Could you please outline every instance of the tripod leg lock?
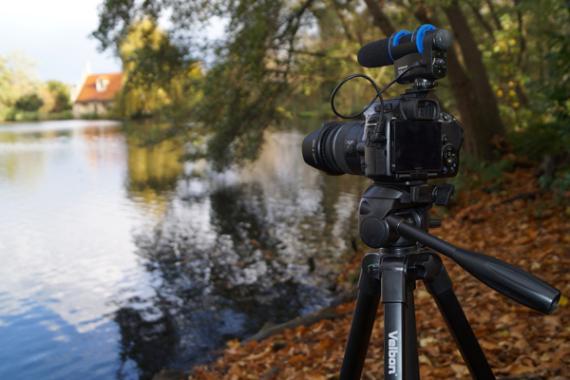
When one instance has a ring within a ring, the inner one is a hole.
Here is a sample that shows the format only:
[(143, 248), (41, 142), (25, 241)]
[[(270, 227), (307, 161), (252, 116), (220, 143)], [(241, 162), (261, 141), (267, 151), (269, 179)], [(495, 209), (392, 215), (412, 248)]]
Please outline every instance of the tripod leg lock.
[(367, 253), (363, 259), (361, 265), (361, 272), (358, 285), (359, 291), (369, 295), (380, 295), (380, 285), (381, 287), (380, 278), (381, 275), (380, 270), (380, 264), (382, 255), (378, 253)]
[(404, 257), (398, 256), (385, 256), (382, 261), (381, 265), (382, 281), (382, 289), (381, 299), (383, 303), (406, 303), (406, 283), (407, 279), (406, 260)]
[(442, 294), (452, 289), (452, 283), (448, 274), (443, 265), (441, 258), (436, 254), (429, 252), (424, 252), (424, 253), (410, 257), (410, 269), (414, 271), (417, 277), (429, 284), (431, 290), (436, 294)]

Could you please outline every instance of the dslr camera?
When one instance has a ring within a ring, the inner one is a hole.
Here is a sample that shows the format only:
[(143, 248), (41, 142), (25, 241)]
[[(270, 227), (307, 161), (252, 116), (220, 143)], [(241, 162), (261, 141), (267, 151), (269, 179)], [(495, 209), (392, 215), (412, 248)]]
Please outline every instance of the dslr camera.
[[(302, 144), (302, 154), (306, 163), (329, 174), (336, 175), (346, 174), (363, 175), (377, 182), (388, 183), (402, 183), (456, 176), (459, 166), (459, 154), (463, 139), (463, 129), (452, 115), (441, 110), (439, 103), (431, 94), (437, 79), (443, 78), (447, 71), (447, 50), (451, 45), (452, 39), (448, 31), (426, 24), (416, 29), (413, 33), (405, 30), (398, 31), (389, 38), (371, 43), (362, 47), (358, 54), (358, 63), (365, 67), (377, 67), (394, 64), (395, 79), (381, 91), (370, 78), (360, 73), (351, 77), (363, 77), (374, 84), (377, 95), (360, 114), (352, 116), (345, 116), (338, 113), (334, 105), (334, 96), (346, 79), (337, 86), (331, 98), (331, 104), (338, 117), (356, 119), (349, 121), (326, 121), (322, 127), (306, 136)], [(384, 101), (381, 93), (396, 82), (400, 84), (413, 84), (410, 88), (397, 98)]]

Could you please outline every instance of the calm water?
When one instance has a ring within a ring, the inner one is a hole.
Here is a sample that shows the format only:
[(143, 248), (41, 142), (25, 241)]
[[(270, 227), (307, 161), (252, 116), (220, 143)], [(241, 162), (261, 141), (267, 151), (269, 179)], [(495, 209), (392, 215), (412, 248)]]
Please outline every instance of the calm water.
[[(327, 304), (334, 295), (334, 281), (355, 235), (354, 210), (365, 182), (354, 177), (325, 177), (303, 164), (300, 154), (301, 132), (269, 132), (260, 159), (245, 168), (214, 173), (204, 161), (183, 163), (178, 159), (185, 146), (171, 142), (144, 149), (136, 133), (126, 133), (114, 122), (68, 121), (0, 126), (0, 379), (128, 379), (149, 378), (161, 368), (186, 368), (211, 359), (228, 338), (241, 338), (256, 332), (266, 323), (279, 323)], [(144, 135), (148, 126), (140, 126), (140, 135)]]

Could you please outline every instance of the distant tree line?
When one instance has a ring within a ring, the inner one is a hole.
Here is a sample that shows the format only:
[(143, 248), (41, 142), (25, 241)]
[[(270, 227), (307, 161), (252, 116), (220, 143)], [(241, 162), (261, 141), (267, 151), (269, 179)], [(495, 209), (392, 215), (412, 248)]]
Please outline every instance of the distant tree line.
[(68, 86), (63, 83), (56, 81), (41, 82), (35, 78), (31, 72), (32, 65), (26, 58), (19, 56), (0, 56), (0, 121), (7, 120), (15, 121), (20, 120), (33, 120), (51, 118), (71, 117), (70, 92)]

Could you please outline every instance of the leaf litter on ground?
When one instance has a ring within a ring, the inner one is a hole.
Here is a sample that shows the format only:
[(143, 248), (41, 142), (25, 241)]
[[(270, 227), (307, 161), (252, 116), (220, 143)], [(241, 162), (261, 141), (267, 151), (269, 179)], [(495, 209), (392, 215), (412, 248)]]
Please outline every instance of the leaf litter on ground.
[[(566, 298), (570, 291), (570, 214), (567, 205), (570, 194), (566, 194), (562, 203), (549, 192), (540, 190), (533, 172), (527, 168), (504, 174), (502, 191), (489, 193), (484, 187), (460, 193), (454, 206), (440, 228), (431, 232), (454, 244), (493, 256), (527, 270), (560, 289), (563, 295), (558, 310), (551, 315), (545, 316), (519, 305), (495, 292), (476, 280), (448, 259), (443, 258), (458, 297), (496, 376), (505, 379), (570, 379), (570, 307)], [(309, 326), (301, 326), (283, 331), (264, 340), (243, 342), (230, 341), (221, 356), (214, 362), (194, 369), (189, 378), (195, 380), (228, 379), (261, 379), (265, 380), (294, 379), (316, 380), (337, 379), (355, 302), (349, 302), (335, 307), (338, 318), (321, 320)], [(415, 294), (420, 370), (422, 379), (470, 379), (469, 372), (435, 304), (419, 281)], [(383, 377), (383, 313), (380, 307), (372, 335), (362, 379), (379, 379)], [(363, 250), (347, 264), (347, 270), (339, 275), (340, 287), (353, 287)]]

